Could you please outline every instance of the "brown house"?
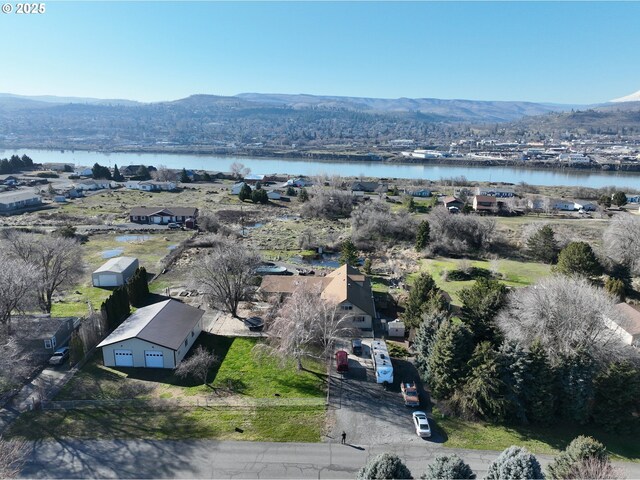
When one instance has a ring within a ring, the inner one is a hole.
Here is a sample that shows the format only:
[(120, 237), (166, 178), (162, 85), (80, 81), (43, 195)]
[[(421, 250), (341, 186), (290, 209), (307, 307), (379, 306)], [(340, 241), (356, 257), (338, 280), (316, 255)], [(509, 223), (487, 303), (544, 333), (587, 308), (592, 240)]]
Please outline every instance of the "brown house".
[(477, 212), (486, 212), (493, 213), (498, 210), (498, 206), (496, 197), (492, 196), (480, 195), (476, 195), (473, 199), (473, 209)]

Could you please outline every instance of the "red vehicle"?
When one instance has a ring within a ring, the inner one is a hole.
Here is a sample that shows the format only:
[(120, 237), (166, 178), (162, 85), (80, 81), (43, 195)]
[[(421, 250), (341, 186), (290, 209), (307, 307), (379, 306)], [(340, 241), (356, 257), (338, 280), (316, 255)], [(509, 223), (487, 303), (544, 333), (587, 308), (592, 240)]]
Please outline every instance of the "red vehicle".
[(336, 358), (337, 372), (339, 373), (343, 373), (348, 371), (349, 370), (348, 363), (348, 354), (345, 350), (340, 350), (335, 353)]

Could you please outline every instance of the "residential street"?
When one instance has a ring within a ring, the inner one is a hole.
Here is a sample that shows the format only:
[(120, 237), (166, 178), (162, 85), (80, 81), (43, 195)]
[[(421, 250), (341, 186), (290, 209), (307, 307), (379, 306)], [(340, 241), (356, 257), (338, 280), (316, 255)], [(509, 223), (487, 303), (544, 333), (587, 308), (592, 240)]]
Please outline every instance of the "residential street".
[[(396, 453), (405, 460), (415, 477), (422, 474), (426, 465), (441, 453), (457, 453), (470, 465), (479, 478), (483, 477), (490, 462), (497, 456), (498, 452), (450, 449), (434, 444), (359, 446), (341, 445), (337, 442), (320, 444), (198, 441), (154, 441), (132, 440), (123, 441), (73, 440), (36, 441), (21, 476), (31, 478), (354, 478), (356, 471), (372, 456), (388, 451)], [(627, 479), (640, 478), (640, 464), (634, 463), (621, 464), (626, 471)], [(545, 466), (552, 457), (537, 455), (540, 462)]]

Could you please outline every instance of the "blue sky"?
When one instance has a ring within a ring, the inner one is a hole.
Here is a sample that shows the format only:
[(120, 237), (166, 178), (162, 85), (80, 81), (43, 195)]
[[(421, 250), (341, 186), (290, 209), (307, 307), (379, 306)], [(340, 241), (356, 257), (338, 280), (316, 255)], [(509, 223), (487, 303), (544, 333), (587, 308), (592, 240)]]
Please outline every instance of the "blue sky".
[(640, 3), (636, 2), (405, 2), (208, 2), (46, 1), (47, 12), (41, 15), (1, 14), (0, 23), (5, 45), (0, 52), (0, 92), (30, 95), (44, 94), (134, 99), (144, 101), (172, 100), (197, 93), (231, 95), (243, 92), (294, 93), (380, 97), (418, 97), (540, 101), (560, 103), (596, 103), (640, 91)]

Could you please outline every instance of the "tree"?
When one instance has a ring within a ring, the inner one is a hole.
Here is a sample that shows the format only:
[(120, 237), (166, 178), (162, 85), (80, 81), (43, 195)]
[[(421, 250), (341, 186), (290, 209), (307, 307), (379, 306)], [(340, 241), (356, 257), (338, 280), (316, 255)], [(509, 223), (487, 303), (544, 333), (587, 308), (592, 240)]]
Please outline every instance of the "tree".
[(304, 203), (308, 201), (309, 200), (309, 196), (307, 191), (305, 187), (301, 188), (300, 189), (298, 196), (298, 200), (300, 203)]
[(428, 382), (434, 397), (442, 399), (449, 398), (467, 375), (469, 369), (468, 362), (473, 352), (472, 334), (467, 325), (447, 321), (440, 326), (436, 335), (432, 351), (429, 357), (427, 368), (428, 374)]
[(505, 385), (501, 377), (501, 364), (498, 353), (493, 348), (491, 343), (485, 341), (477, 345), (468, 365), (469, 373), (459, 389), (454, 395), (453, 402), (461, 413), (468, 418), (478, 418), (496, 421), (503, 421), (506, 414), (507, 406), (504, 397)]
[(363, 266), (363, 270), (365, 274), (370, 276), (372, 272), (372, 263), (371, 258), (367, 257), (364, 262)]
[(361, 205), (352, 212), (351, 217), (351, 239), (358, 248), (365, 249), (379, 249), (384, 242), (396, 244), (403, 240), (412, 241), (415, 237), (415, 225), (412, 218), (408, 215), (392, 213), (389, 208), (385, 203), (377, 202), (368, 202)]
[(475, 476), (469, 465), (465, 463), (462, 459), (455, 454), (449, 455), (437, 455), (435, 461), (428, 465), (426, 472), (420, 478), (424, 480), (446, 480), (469, 479), (475, 478)]
[(263, 189), (257, 189), (257, 188), (251, 192), (251, 199), (253, 203), (268, 204), (269, 200), (267, 192)]
[(252, 190), (250, 186), (248, 184), (244, 183), (240, 190), (239, 195), (239, 199), (242, 203), (243, 202), (247, 199), (251, 199), (252, 197)]
[(0, 437), (0, 478), (6, 479), (11, 478), (16, 478), (20, 477), (21, 470), (26, 460), (29, 444), (23, 440), (6, 440)]
[(127, 282), (126, 287), (129, 299), (132, 306), (138, 307), (144, 305), (148, 295), (149, 295), (148, 280), (148, 276), (145, 267), (139, 267)]
[(64, 238), (75, 239), (76, 237), (76, 227), (71, 225), (66, 225), (64, 226), (59, 228), (54, 231), (54, 235)]
[(451, 215), (445, 207), (435, 207), (429, 215), (430, 231), (430, 247), (433, 252), (468, 254), (473, 251), (481, 251), (486, 250), (490, 247), (495, 229), (495, 220), (491, 218), (483, 218), (471, 215)]
[(0, 324), (5, 328), (7, 333), (11, 333), (11, 323), (12, 315), (19, 311), (23, 311), (30, 307), (32, 302), (35, 298), (35, 293), (40, 276), (36, 267), (25, 261), (19, 258), (13, 258), (5, 253), (0, 253)]
[(424, 220), (419, 224), (416, 239), (415, 247), (417, 251), (423, 250), (429, 242), (430, 238), (430, 226), (428, 221)]
[(558, 254), (556, 270), (565, 275), (578, 275), (588, 277), (598, 276), (602, 274), (603, 270), (602, 266), (596, 257), (590, 245), (585, 242), (571, 242)]
[(74, 239), (52, 237), (52, 236), (30, 233), (12, 232), (6, 235), (5, 243), (7, 250), (20, 259), (34, 267), (38, 273), (38, 280), (35, 284), (39, 307), (48, 314), (51, 310), (53, 294), (61, 289), (76, 282), (81, 276), (83, 272), (82, 257), (82, 249), (78, 241)]
[(404, 198), (403, 202), (409, 213), (414, 213), (417, 209), (414, 198), (412, 196), (408, 195)]
[(271, 351), (281, 358), (292, 358), (296, 360), (298, 369), (302, 369), (302, 360), (304, 356), (315, 357), (327, 360), (333, 352), (336, 340), (350, 335), (354, 332), (350, 322), (351, 318), (340, 311), (338, 305), (323, 299), (321, 289), (309, 284), (302, 283), (296, 287), (291, 296), (285, 300), (274, 319), (267, 324)]
[(507, 304), (497, 317), (497, 322), (506, 338), (520, 343), (526, 347), (538, 340), (547, 353), (552, 364), (556, 364), (566, 355), (570, 355), (581, 350), (589, 350), (595, 358), (611, 360), (621, 355), (621, 344), (615, 333), (606, 326), (605, 319), (624, 323), (624, 317), (615, 307), (616, 301), (606, 292), (582, 277), (567, 277), (559, 275), (542, 279), (534, 286), (515, 290), (509, 295)]
[[(330, 220), (334, 220), (350, 217), (356, 199), (349, 193), (345, 191), (334, 189), (330, 190), (315, 188), (313, 196), (305, 202), (301, 210), (301, 216), (308, 218), (324, 218)], [(303, 202), (302, 195), (302, 188), (298, 199)]]
[(181, 172), (180, 179), (178, 180), (182, 183), (191, 183), (192, 181), (187, 172), (185, 168), (183, 168)]
[(259, 265), (260, 260), (257, 254), (228, 238), (218, 237), (217, 242), (212, 248), (209, 254), (205, 255), (194, 267), (191, 274), (191, 280), (198, 288), (204, 291), (210, 304), (223, 308), (236, 317), (239, 302), (249, 297), (253, 289), (251, 280), (254, 275), (255, 268)]
[(442, 312), (437, 312), (430, 315), (424, 315), (422, 323), (419, 326), (415, 337), (414, 346), (416, 353), (415, 365), (421, 377), (424, 381), (428, 381), (428, 365), (435, 341), (436, 334), (441, 325), (447, 320), (446, 314)]
[(598, 200), (598, 204), (605, 208), (607, 208), (611, 207), (612, 202), (611, 201), (611, 197), (608, 195), (602, 195)]
[(8, 391), (13, 388), (22, 386), (27, 377), (33, 373), (33, 365), (32, 354), (19, 345), (15, 337), (2, 335), (0, 338), (0, 351), (2, 351), (2, 355), (0, 355), (0, 385), (3, 391)]
[(151, 176), (149, 170), (150, 169), (143, 165), (141, 165), (136, 172), (136, 173), (135, 177), (140, 180), (147, 180), (151, 179)]
[(230, 170), (235, 179), (242, 179), (248, 175), (250, 174), (251, 170), (248, 168), (244, 166), (244, 164), (237, 162), (233, 162), (230, 166)]
[(430, 274), (426, 272), (422, 272), (415, 280), (409, 292), (409, 295), (405, 304), (405, 310), (402, 318), (405, 324), (409, 327), (418, 327), (423, 320), (423, 316), (432, 314), (441, 311), (448, 311), (448, 306), (435, 282)]
[(555, 388), (556, 384), (555, 379), (555, 374), (551, 366), (547, 355), (543, 347), (539, 341), (535, 341), (529, 350), (528, 359), (529, 363), (526, 376), (527, 382), (526, 394), (524, 396), (524, 400), (526, 412), (526, 417), (530, 422), (544, 424), (548, 424), (552, 421), (555, 411)]
[(255, 185), (255, 190), (261, 190), (262, 188), (262, 183), (259, 181), (257, 181)]
[(608, 277), (605, 281), (604, 287), (607, 292), (614, 297), (616, 297), (619, 301), (623, 302), (626, 297), (626, 286), (624, 281), (618, 278)]
[(123, 175), (120, 172), (118, 168), (117, 164), (114, 164), (114, 168), (112, 176), (113, 180), (117, 182), (123, 182), (125, 179)]
[(73, 366), (77, 364), (84, 357), (85, 349), (82, 339), (78, 333), (79, 332), (73, 332), (69, 342), (70, 354), (69, 364)]
[(295, 196), (298, 194), (293, 186), (288, 186), (286, 190), (286, 195), (290, 197)]
[(174, 181), (178, 178), (174, 171), (170, 170), (164, 165), (159, 165), (156, 171), (152, 175), (155, 180), (163, 182)]
[(529, 237), (527, 244), (527, 249), (530, 256), (535, 260), (547, 263), (553, 263), (556, 261), (559, 250), (553, 229), (548, 225), (543, 225), (539, 230)]
[(620, 191), (614, 193), (611, 199), (612, 203), (617, 206), (620, 207), (626, 204), (627, 202), (627, 198), (625, 193)]
[(594, 388), (593, 384), (596, 366), (594, 361), (586, 350), (579, 349), (572, 353), (562, 355), (556, 370), (558, 385), (559, 412), (562, 417), (576, 423), (585, 424), (589, 421), (594, 398)]
[(92, 178), (95, 179), (104, 179), (111, 180), (112, 176), (110, 171), (108, 167), (102, 166), (97, 163), (96, 162), (92, 168)]
[(351, 240), (347, 239), (342, 244), (340, 256), (339, 260), (342, 265), (346, 264), (354, 267), (358, 265), (359, 261), (358, 252), (355, 246)]
[(616, 262), (628, 268), (629, 272), (634, 275), (640, 275), (640, 217), (632, 215), (616, 215), (611, 220), (603, 235), (604, 251)]
[(487, 340), (496, 345), (500, 344), (501, 334), (494, 320), (498, 312), (505, 305), (507, 294), (507, 289), (503, 284), (495, 280), (480, 278), (470, 287), (465, 288), (460, 292), (459, 296), (462, 302), (461, 320), (469, 326), (474, 335), (476, 344), (477, 343)]
[(531, 383), (531, 379), (529, 375), (531, 363), (527, 352), (518, 343), (506, 341), (500, 346), (498, 360), (500, 364), (499, 370), (501, 379), (504, 385), (503, 397), (506, 404), (505, 418), (513, 422), (527, 423), (526, 406), (525, 406), (529, 393), (528, 388)]
[(398, 479), (413, 479), (411, 472), (397, 455), (390, 453), (383, 453), (369, 460), (366, 465), (359, 470), (356, 475), (356, 480)]
[(594, 422), (599, 425), (605, 430), (621, 433), (631, 433), (638, 426), (639, 420), (634, 414), (640, 406), (640, 370), (628, 362), (613, 362), (608, 365), (607, 369), (599, 374), (595, 380), (595, 401), (593, 413)]
[(513, 480), (545, 479), (540, 466), (536, 457), (523, 447), (511, 446), (503, 451), (489, 466), (485, 480), (502, 480), (506, 479)]
[(609, 456), (604, 445), (591, 437), (583, 436), (578, 436), (567, 447), (564, 451), (560, 452), (547, 467), (547, 476), (551, 479), (564, 479), (573, 478), (569, 476), (576, 466), (578, 464), (586, 460), (593, 460), (609, 462)]
[(176, 376), (180, 378), (185, 378), (190, 376), (197, 380), (201, 381), (203, 385), (207, 384), (208, 375), (211, 368), (219, 361), (213, 351), (209, 351), (201, 345), (198, 345), (188, 358), (182, 360), (174, 370)]

